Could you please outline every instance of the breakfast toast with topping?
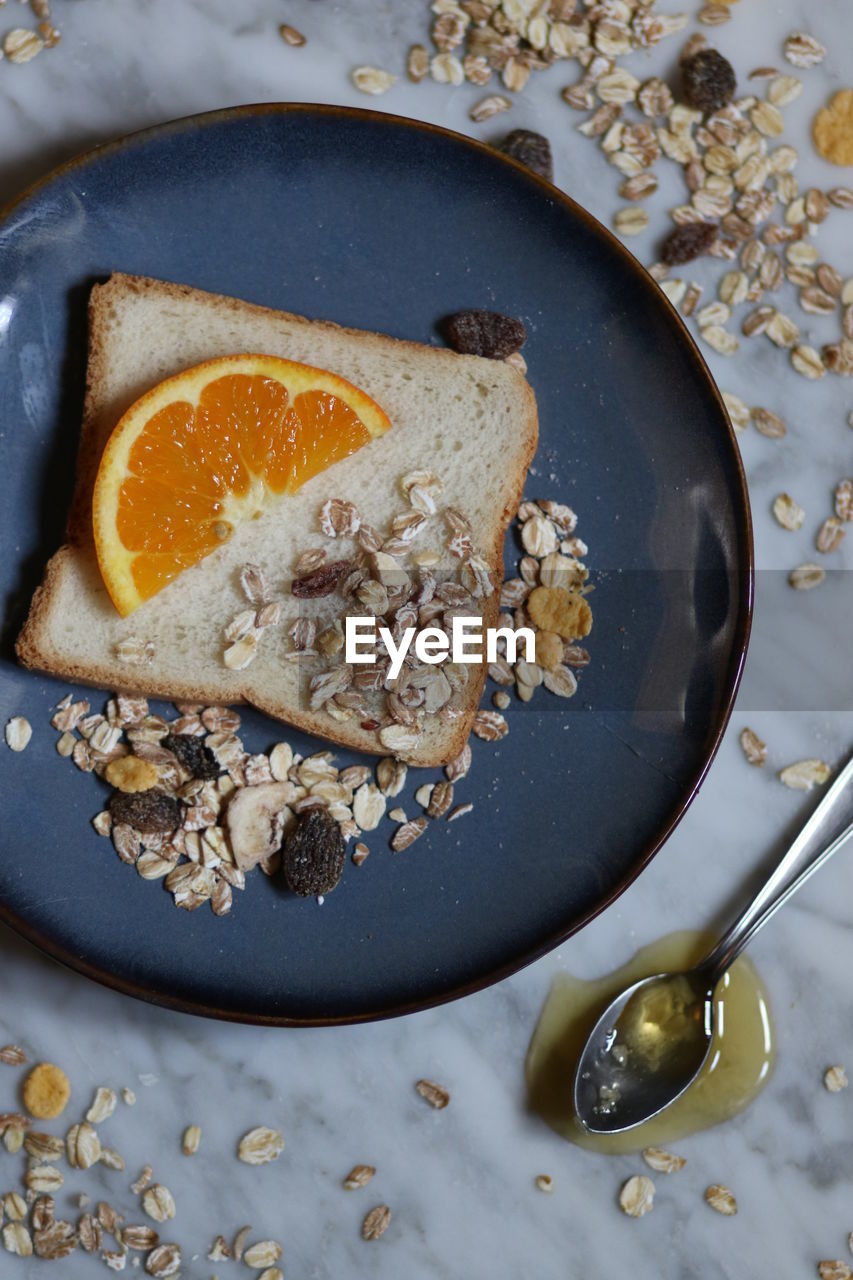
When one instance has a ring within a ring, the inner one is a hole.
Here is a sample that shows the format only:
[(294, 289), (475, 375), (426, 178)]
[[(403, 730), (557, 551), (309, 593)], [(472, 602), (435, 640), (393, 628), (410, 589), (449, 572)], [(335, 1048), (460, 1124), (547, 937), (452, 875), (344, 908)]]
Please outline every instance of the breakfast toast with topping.
[[(396, 751), (380, 740), (382, 690), (365, 696), (369, 707), (341, 720), (310, 704), (310, 679), (332, 665), (322, 657), (294, 660), (290, 626), (301, 614), (312, 617), (319, 632), (345, 613), (367, 613), (356, 601), (347, 606), (338, 592), (305, 602), (291, 593), (297, 561), (308, 548), (324, 547), (329, 561), (355, 558), (361, 550), (357, 536), (328, 539), (319, 527), (322, 505), (335, 497), (356, 506), (364, 522), (383, 532), (408, 505), (400, 480), (414, 471), (432, 472), (442, 481), (436, 511), (413, 549), (439, 551), (443, 568), (461, 568), (447, 550), (452, 531), (441, 515), (445, 507), (461, 514), (471, 527), (471, 543), (501, 584), (504, 535), (519, 499), (538, 436), (535, 396), (522, 374), (510, 364), (305, 318), (175, 284), (117, 273), (91, 293), (88, 376), (76, 485), (65, 545), (51, 558), (16, 647), (25, 665), (77, 683), (202, 704), (251, 703), (271, 716), (336, 743), (373, 753), (396, 754), (419, 766), (444, 763), (458, 754), (468, 737), (485, 679), (484, 665), (469, 666), (467, 683), (454, 697), (454, 715), (420, 714), (416, 740)], [(329, 370), (362, 388), (389, 416), (392, 428), (235, 529), (230, 539), (123, 618), (112, 603), (99, 571), (92, 529), (92, 491), (105, 443), (124, 412), (145, 392), (164, 379), (204, 361), (240, 352), (260, 352)], [(263, 630), (252, 662), (242, 670), (229, 669), (223, 660), (225, 627), (248, 605), (239, 580), (245, 565), (258, 565), (273, 601), (281, 601), (282, 621)], [(494, 625), (498, 609), (497, 590), (481, 603), (484, 626)]]

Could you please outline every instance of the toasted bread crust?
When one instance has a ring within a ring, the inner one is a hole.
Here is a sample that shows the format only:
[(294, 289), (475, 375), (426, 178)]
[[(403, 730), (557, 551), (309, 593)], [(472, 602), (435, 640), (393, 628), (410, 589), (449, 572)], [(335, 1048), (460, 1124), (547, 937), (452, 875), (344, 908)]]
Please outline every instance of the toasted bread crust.
[[(91, 494), (100, 458), (98, 391), (107, 370), (108, 323), (112, 305), (134, 294), (153, 294), (159, 299), (192, 300), (195, 305), (282, 318), (304, 324), (304, 318), (185, 286), (141, 277), (117, 274), (92, 290), (89, 306), (89, 354), (77, 478), (67, 529), (67, 542), (48, 562), (42, 584), (36, 589), (27, 619), (15, 646), (21, 664), (84, 685), (179, 701), (248, 703), (276, 719), (337, 744), (373, 754), (387, 754), (373, 731), (362, 729), (357, 720), (338, 723), (297, 706), (284, 706), (250, 686), (229, 683), (226, 699), (222, 690), (191, 679), (164, 678), (158, 671), (93, 661), (82, 663), (57, 652), (51, 640), (49, 625), (64, 576), (80, 555), (89, 556), (92, 547)], [(534, 393), (520, 373), (509, 367), (506, 372), (516, 379), (522, 410), (517, 427), (519, 434), (518, 462), (511, 478), (510, 496), (496, 516), (491, 544), (482, 548), (482, 553), (501, 580), (504, 536), (520, 500), (528, 467), (534, 455), (538, 437), (538, 423)], [(447, 723), (439, 746), (423, 741), (410, 757), (412, 763), (424, 766), (442, 765), (459, 754), (467, 740), (486, 680), (485, 662), (477, 667), (467, 685), (465, 714)], [(423, 352), (423, 344), (345, 328), (329, 321), (309, 321), (324, 331), (349, 334), (364, 344), (377, 344), (387, 350), (389, 342), (410, 353)], [(449, 370), (461, 360), (478, 360), (430, 346), (430, 358), (447, 362)], [(483, 626), (494, 626), (498, 611), (497, 595), (490, 599), (483, 613)]]

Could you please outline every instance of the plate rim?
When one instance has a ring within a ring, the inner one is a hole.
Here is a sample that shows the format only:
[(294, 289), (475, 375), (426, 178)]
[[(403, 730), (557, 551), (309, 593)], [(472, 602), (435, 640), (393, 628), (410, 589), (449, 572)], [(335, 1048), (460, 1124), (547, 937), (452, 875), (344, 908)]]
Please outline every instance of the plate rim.
[(180, 117), (126, 133), (75, 154), (43, 174), (0, 207), (0, 230), (18, 207), (60, 178), (85, 168), (105, 156), (177, 131), (196, 129), (234, 119), (268, 115), (315, 115), (341, 119), (352, 118), (393, 125), (452, 140), (507, 166), (581, 222), (592, 235), (604, 241), (653, 298), (677, 321), (672, 330), (691, 364), (698, 373), (727, 430), (728, 444), (738, 483), (735, 493), (739, 588), (733, 650), (729, 663), (728, 692), (702, 761), (673, 810), (622, 879), (596, 905), (540, 943), (499, 966), (439, 993), (374, 1010), (320, 1017), (256, 1013), (218, 1007), (204, 1001), (152, 990), (88, 961), (28, 922), (0, 898), (0, 921), (32, 945), (66, 967), (111, 990), (163, 1008), (220, 1021), (249, 1025), (302, 1028), (355, 1025), (379, 1021), (432, 1009), (486, 989), (515, 974), (565, 943), (614, 903), (633, 884), (672, 835), (696, 797), (717, 754), (732, 715), (745, 664), (753, 617), (754, 589), (754, 542), (748, 489), (742, 457), (723, 397), (705, 360), (681, 315), (640, 262), (613, 232), (564, 191), (485, 142), (448, 128), (411, 117), (345, 105), (297, 102), (264, 102), (230, 106)]

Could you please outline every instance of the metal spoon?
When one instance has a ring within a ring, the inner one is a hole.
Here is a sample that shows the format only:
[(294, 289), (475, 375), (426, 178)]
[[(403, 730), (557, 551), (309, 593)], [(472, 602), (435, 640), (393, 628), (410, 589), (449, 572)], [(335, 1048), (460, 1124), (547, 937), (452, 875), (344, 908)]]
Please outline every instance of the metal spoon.
[(701, 963), (687, 972), (658, 974), (636, 982), (618, 995), (602, 1013), (586, 1042), (576, 1068), (573, 1089), (574, 1112), (589, 1132), (611, 1134), (631, 1129), (661, 1112), (685, 1092), (704, 1065), (712, 1042), (715, 1025), (714, 992), (719, 981), (740, 952), (778, 909), (853, 835), (853, 761), (851, 757), (760, 891)]

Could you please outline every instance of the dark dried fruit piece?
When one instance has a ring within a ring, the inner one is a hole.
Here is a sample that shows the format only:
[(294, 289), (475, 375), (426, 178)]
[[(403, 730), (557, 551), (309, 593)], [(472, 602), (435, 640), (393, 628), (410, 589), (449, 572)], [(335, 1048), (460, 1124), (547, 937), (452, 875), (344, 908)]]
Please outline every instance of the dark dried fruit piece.
[(450, 346), (459, 353), (477, 355), (495, 359), (503, 359), (519, 350), (526, 340), (527, 335), (524, 325), (519, 321), (496, 312), (485, 310), (469, 310), (456, 313), (447, 318), (444, 324), (445, 335)]
[(177, 799), (155, 788), (134, 793), (113, 792), (109, 802), (109, 808), (114, 823), (126, 823), (144, 834), (174, 831), (181, 823), (181, 805)]
[(676, 226), (665, 239), (661, 253), (662, 262), (670, 266), (681, 265), (706, 253), (716, 238), (718, 229), (714, 223), (693, 222)]
[(187, 734), (170, 734), (161, 740), (160, 745), (174, 754), (180, 763), (196, 780), (211, 780), (219, 777), (222, 770), (213, 752), (205, 744), (199, 736)]
[(549, 141), (544, 135), (525, 129), (515, 129), (508, 134), (498, 148), (502, 153), (518, 161), (540, 176), (552, 182), (554, 173), (552, 152)]
[(290, 890), (301, 896), (326, 894), (335, 888), (342, 874), (345, 859), (346, 845), (337, 822), (324, 809), (312, 809), (302, 815), (298, 824), (285, 843), (283, 853), (283, 868)]
[(354, 562), (350, 560), (342, 560), (324, 564), (315, 570), (293, 580), (291, 589), (294, 596), (300, 598), (315, 598), (331, 594), (339, 584), (354, 568)]
[(733, 100), (736, 90), (736, 77), (731, 64), (716, 49), (706, 48), (699, 51), (682, 64), (682, 89), (684, 101), (690, 106), (707, 114), (719, 110)]

